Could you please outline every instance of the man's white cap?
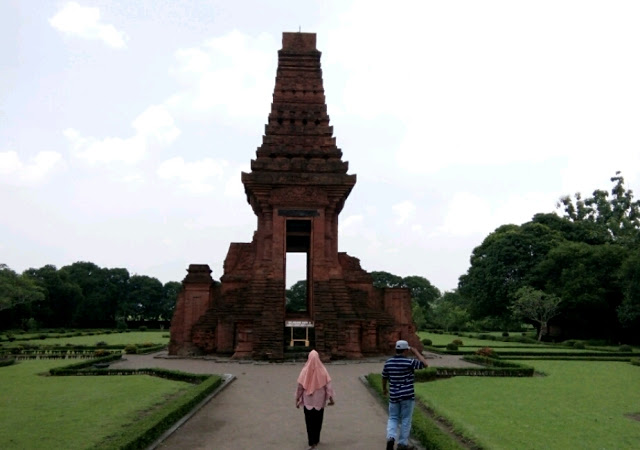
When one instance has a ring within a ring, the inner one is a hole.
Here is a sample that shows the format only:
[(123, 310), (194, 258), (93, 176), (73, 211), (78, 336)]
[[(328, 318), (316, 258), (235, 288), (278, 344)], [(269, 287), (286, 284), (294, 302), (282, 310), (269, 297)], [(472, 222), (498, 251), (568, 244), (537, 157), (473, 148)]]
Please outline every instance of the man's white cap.
[(396, 343), (396, 349), (399, 350), (405, 350), (409, 349), (409, 345), (407, 341), (405, 340), (398, 340)]

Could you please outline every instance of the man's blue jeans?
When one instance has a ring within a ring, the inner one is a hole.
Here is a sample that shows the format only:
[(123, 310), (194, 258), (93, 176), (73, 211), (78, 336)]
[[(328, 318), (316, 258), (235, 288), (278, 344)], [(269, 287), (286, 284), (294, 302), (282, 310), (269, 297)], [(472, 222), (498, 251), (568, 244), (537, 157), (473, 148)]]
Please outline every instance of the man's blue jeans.
[[(394, 438), (398, 444), (404, 445), (408, 445), (408, 441), (411, 429), (412, 414), (414, 409), (415, 399), (399, 401), (397, 402), (389, 402), (389, 415), (387, 427), (387, 440)], [(400, 428), (399, 437), (397, 434), (398, 425)]]

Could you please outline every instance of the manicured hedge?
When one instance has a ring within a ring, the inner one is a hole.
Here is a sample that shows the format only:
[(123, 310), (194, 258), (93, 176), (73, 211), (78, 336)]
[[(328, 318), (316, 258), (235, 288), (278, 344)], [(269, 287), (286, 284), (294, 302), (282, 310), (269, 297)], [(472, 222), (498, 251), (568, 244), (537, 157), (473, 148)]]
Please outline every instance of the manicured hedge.
[[(560, 352), (528, 351), (524, 350), (518, 351), (506, 351), (500, 354), (499, 348), (492, 347), (497, 354), (502, 358), (515, 359), (559, 359), (563, 360), (567, 359), (594, 360), (604, 360), (615, 361), (626, 360), (631, 357), (637, 356), (638, 352), (600, 351), (564, 351)], [(425, 347), (425, 351), (441, 354), (458, 355), (463, 356), (474, 355), (478, 348), (470, 348), (466, 350), (448, 350), (443, 346), (431, 346)]]
[(15, 358), (11, 357), (7, 358), (0, 358), (0, 367), (9, 366), (15, 363)]
[(574, 355), (570, 356), (544, 355), (508, 355), (506, 354), (501, 357), (513, 360), (550, 360), (573, 361), (629, 361), (629, 355), (619, 355), (613, 354), (609, 356), (608, 355), (590, 356)]
[[(93, 358), (97, 352), (123, 353), (126, 346), (122, 345), (64, 347), (51, 347), (27, 346), (21, 345), (21, 346), (0, 350), (0, 357), (10, 355), (16, 356), (20, 359), (52, 359), (75, 358)], [(147, 344), (136, 346), (136, 354), (146, 354), (156, 352), (166, 348), (166, 344)]]
[[(80, 374), (87, 375), (90, 373), (80, 372), (84, 369), (93, 367), (97, 364), (102, 364), (111, 362), (122, 358), (122, 354), (114, 354), (98, 358), (93, 358), (77, 363), (65, 366), (50, 369), (50, 374), (54, 376), (61, 376), (76, 375)], [(98, 371), (104, 373), (104, 370)]]
[(526, 365), (505, 361), (494, 358), (490, 358), (479, 355), (468, 355), (462, 359), (481, 365), (485, 367), (462, 367), (458, 368), (448, 367), (429, 367), (425, 369), (415, 371), (415, 380), (418, 382), (427, 382), (435, 380), (439, 378), (447, 378), (455, 376), (483, 376), (506, 377), (516, 377), (533, 376), (534, 372), (534, 368)]
[[(480, 355), (467, 355), (462, 358), (463, 360), (483, 365), (488, 367), (478, 369), (476, 368), (456, 368), (457, 373), (453, 376), (507, 376), (512, 377), (533, 376), (534, 372), (534, 368), (529, 366)], [(449, 371), (450, 369), (443, 368)]]
[(416, 382), (427, 382), (436, 380), (438, 377), (438, 368), (431, 367), (427, 367), (427, 368), (415, 371), (414, 373)]

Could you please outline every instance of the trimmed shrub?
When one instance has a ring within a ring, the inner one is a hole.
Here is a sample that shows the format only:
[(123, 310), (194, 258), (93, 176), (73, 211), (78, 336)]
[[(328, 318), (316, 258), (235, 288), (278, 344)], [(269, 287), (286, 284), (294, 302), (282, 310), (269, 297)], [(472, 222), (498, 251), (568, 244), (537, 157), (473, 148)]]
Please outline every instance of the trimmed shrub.
[(95, 349), (94, 356), (97, 357), (103, 357), (111, 355), (111, 352), (107, 350), (103, 349), (97, 349), (96, 351)]
[(107, 342), (103, 341), (100, 341), (96, 343), (96, 347), (106, 347), (108, 345)]
[(427, 338), (425, 338), (421, 340), (421, 343), (426, 346), (431, 346), (432, 344), (432, 340)]
[(618, 350), (620, 352), (631, 352), (633, 351), (632, 346), (624, 344), (626, 345), (621, 345)]
[(498, 356), (497, 355), (496, 353), (492, 348), (488, 347), (484, 347), (477, 350), (476, 350), (475, 354), (481, 356), (494, 358)]
[(136, 354), (137, 352), (137, 346), (132, 344), (130, 344), (126, 346), (125, 345), (124, 352), (127, 354)]
[(584, 343), (585, 342), (575, 342), (574, 346), (572, 346), (576, 349), (585, 349), (586, 347)]
[(505, 331), (503, 333), (502, 331), (502, 336), (505, 337), (509, 337), (509, 332)]
[(416, 382), (425, 382), (432, 381), (437, 379), (437, 368), (427, 367), (428, 368), (417, 370), (414, 373)]
[(463, 346), (464, 344), (462, 340), (458, 339), (454, 339), (452, 342), (452, 344), (454, 344), (459, 347), (459, 346)]
[(636, 366), (640, 366), (640, 358), (631, 358), (630, 362), (631, 364)]
[(446, 345), (446, 350), (455, 351), (459, 350), (458, 349), (458, 346), (453, 342)]

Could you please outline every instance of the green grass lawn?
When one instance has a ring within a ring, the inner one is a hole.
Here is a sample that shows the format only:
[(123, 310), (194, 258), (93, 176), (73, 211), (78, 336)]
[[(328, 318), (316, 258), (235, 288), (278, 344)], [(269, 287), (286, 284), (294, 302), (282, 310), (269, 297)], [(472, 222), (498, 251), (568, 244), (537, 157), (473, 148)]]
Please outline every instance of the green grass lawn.
[[(584, 349), (577, 348), (560, 344), (530, 343), (513, 342), (498, 340), (490, 340), (471, 338), (464, 336), (461, 337), (453, 334), (441, 334), (426, 332), (418, 332), (418, 336), (422, 339), (426, 338), (431, 339), (433, 345), (439, 346), (443, 346), (450, 343), (454, 340), (461, 340), (464, 344), (458, 348), (463, 351), (474, 351), (480, 348), (489, 347), (495, 350), (504, 356), (505, 353), (525, 351), (529, 353), (564, 353), (569, 352), (577, 354), (587, 352), (591, 353), (596, 352), (601, 352), (605, 355), (610, 356), (614, 356), (620, 346), (588, 346)], [(640, 354), (640, 350), (636, 347), (631, 350)], [(499, 333), (493, 333), (494, 336)], [(483, 333), (488, 335), (491, 333)]]
[(3, 346), (8, 348), (22, 344), (43, 345), (54, 345), (65, 346), (68, 344), (77, 345), (94, 346), (99, 342), (105, 342), (109, 345), (116, 345), (139, 344), (149, 343), (160, 344), (168, 344), (169, 340), (169, 330), (156, 330), (152, 331), (135, 331), (119, 333), (115, 332), (89, 335), (62, 337), (48, 337), (44, 339), (33, 339), (25, 341), (2, 342)]
[(640, 413), (640, 367), (621, 362), (586, 362), (533, 360), (527, 363), (548, 376), (524, 378), (458, 377), (415, 385), (417, 395), (437, 412), (447, 418), (466, 435), (472, 437), (486, 449), (637, 449), (640, 442), (640, 422), (627, 416)]
[[(417, 333), (421, 340), (425, 338), (431, 339), (433, 345), (446, 345), (457, 339), (463, 341), (465, 346), (488, 347), (494, 347), (498, 346), (503, 347), (514, 347), (526, 345), (537, 345), (535, 344), (525, 344), (518, 342), (507, 342), (499, 340), (487, 340), (457, 336), (452, 334), (440, 334), (421, 331)], [(540, 344), (542, 348), (547, 348), (542, 344)]]
[(68, 365), (70, 361), (52, 360), (19, 361), (13, 365), (0, 368), (0, 449), (85, 449), (94, 446), (110, 435), (117, 433), (128, 424), (134, 423), (142, 414), (170, 398), (184, 393), (193, 385), (151, 376), (68, 376), (58, 377), (37, 375), (53, 367)]
[(466, 345), (459, 347), (459, 350), (465, 350), (474, 351), (480, 348), (487, 347), (493, 348), (495, 350), (500, 354), (502, 358), (508, 358), (508, 352), (546, 353), (544, 354), (553, 353), (575, 353), (577, 354), (587, 352), (592, 353), (597, 352), (601, 352), (605, 355), (611, 356), (612, 352), (607, 352), (603, 350), (597, 350), (588, 348), (586, 349), (576, 349), (571, 347), (555, 346), (541, 346), (520, 344), (519, 346), (501, 346), (499, 342), (498, 345), (487, 344), (480, 346)]

